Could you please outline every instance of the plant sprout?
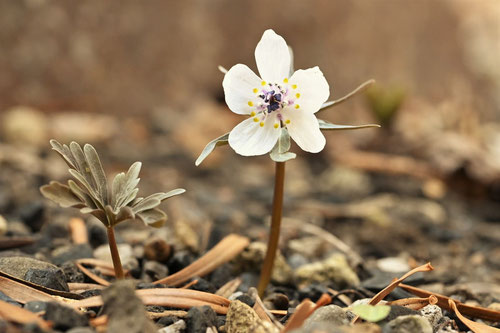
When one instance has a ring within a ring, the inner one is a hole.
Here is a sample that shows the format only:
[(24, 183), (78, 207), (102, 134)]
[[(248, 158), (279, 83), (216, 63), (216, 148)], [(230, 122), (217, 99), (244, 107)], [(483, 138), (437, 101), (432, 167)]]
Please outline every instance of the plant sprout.
[(378, 125), (371, 125), (354, 126), (333, 124), (317, 118), (316, 114), (320, 111), (341, 103), (373, 83), (373, 80), (367, 81), (349, 94), (335, 101), (327, 101), (329, 94), (329, 85), (318, 67), (293, 72), (292, 53), (285, 40), (270, 29), (265, 31), (255, 50), (255, 56), (260, 78), (244, 64), (237, 64), (228, 70), (218, 67), (225, 75), (223, 82), (226, 103), (231, 111), (248, 117), (231, 131), (209, 142), (196, 161), (197, 166), (218, 146), (229, 144), (239, 155), (252, 156), (270, 153), (270, 157), (276, 164), (274, 192), (270, 236), (258, 286), (259, 295), (262, 296), (270, 280), (279, 238), (283, 201), (285, 162), (295, 158), (296, 154), (289, 152), (292, 138), (302, 150), (313, 153), (321, 152), (327, 142), (320, 130), (342, 130), (378, 127)]
[(109, 191), (106, 176), (97, 153), (92, 145), (87, 144), (82, 148), (77, 142), (71, 142), (69, 146), (60, 144), (57, 140), (51, 140), (50, 143), (52, 147), (64, 160), (69, 167), (69, 172), (76, 181), (68, 180), (67, 185), (54, 181), (40, 188), (42, 195), (63, 207), (71, 207), (80, 209), (80, 213), (93, 215), (106, 226), (111, 255), (116, 277), (120, 279), (124, 277), (123, 271), (114, 235), (114, 228), (117, 224), (127, 220), (138, 219), (147, 225), (154, 227), (160, 227), (167, 221), (167, 215), (158, 208), (161, 202), (170, 197), (184, 193), (185, 189), (175, 189), (166, 193), (156, 193), (144, 198), (136, 196), (139, 190), (137, 186), (140, 180), (138, 177), (141, 166), (140, 162), (134, 162), (127, 172), (117, 174), (112, 182), (111, 191)]

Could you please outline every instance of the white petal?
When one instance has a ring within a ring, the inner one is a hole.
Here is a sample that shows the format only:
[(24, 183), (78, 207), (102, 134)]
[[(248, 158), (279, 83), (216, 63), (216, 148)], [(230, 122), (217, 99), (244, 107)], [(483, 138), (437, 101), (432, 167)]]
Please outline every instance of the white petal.
[(261, 87), (261, 79), (249, 68), (245, 65), (241, 64), (237, 64), (230, 69), (225, 75), (222, 83), (225, 95), (226, 102), (231, 111), (238, 114), (249, 114), (253, 111), (255, 111), (255, 107), (249, 106), (248, 101), (256, 104), (258, 98), (253, 91), (253, 89)]
[[(319, 124), (314, 113), (305, 110), (295, 109), (290, 107), (285, 109), (283, 112), (284, 120), (289, 133), (292, 138), (302, 150), (313, 153), (320, 152), (324, 147), (326, 143), (326, 139), (319, 129)], [(290, 120), (289, 124), (287, 120)]]
[(300, 97), (296, 99), (295, 103), (300, 105), (301, 109), (314, 113), (320, 110), (323, 103), (327, 101), (330, 93), (329, 89), (329, 85), (319, 67), (309, 68), (310, 69), (296, 71), (292, 76), (289, 81), (291, 85), (297, 85), (297, 89), (294, 89), (294, 93), (300, 93)]
[(239, 154), (245, 156), (250, 156), (261, 155), (270, 152), (276, 143), (280, 134), (280, 130), (275, 128), (274, 129), (274, 124), (279, 122), (275, 114), (269, 114), (265, 120), (263, 128), (260, 126), (260, 122), (255, 122), (253, 117), (246, 119), (235, 127), (229, 134), (229, 145)]
[(276, 34), (273, 30), (270, 29), (265, 31), (255, 50), (255, 57), (258, 70), (263, 80), (273, 83), (281, 83), (284, 79), (289, 77), (291, 61), (288, 47), (285, 40), (280, 36)]

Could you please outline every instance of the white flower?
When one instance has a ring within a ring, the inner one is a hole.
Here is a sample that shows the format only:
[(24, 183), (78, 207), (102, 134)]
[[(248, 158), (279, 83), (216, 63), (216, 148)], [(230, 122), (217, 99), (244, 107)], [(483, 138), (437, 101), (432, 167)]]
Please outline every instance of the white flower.
[(231, 111), (238, 114), (250, 116), (232, 130), (229, 135), (229, 144), (238, 154), (246, 156), (262, 155), (270, 152), (275, 145), (280, 135), (280, 128), (285, 126), (291, 137), (302, 150), (317, 153), (324, 148), (326, 141), (320, 130), (318, 121), (315, 114), (327, 100), (329, 96), (329, 85), (318, 67), (295, 71), (290, 77), (291, 57), (286, 41), (272, 30), (266, 30), (256, 48), (255, 53), (256, 62), (260, 77), (255, 74), (250, 68), (242, 64), (235, 65), (226, 74), (223, 81), (226, 102)]

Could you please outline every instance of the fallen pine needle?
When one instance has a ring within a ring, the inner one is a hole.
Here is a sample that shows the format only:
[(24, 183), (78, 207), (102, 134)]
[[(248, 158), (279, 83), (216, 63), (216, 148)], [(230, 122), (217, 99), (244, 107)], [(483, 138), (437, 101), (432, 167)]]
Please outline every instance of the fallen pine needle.
[(195, 276), (199, 276), (201, 277), (211, 272), (216, 268), (232, 259), (247, 247), (249, 243), (249, 238), (234, 234), (230, 234), (223, 239), (215, 246), (204, 255), (188, 266), (178, 272), (152, 283), (157, 284), (163, 283), (169, 286), (179, 286)]
[(449, 299), (448, 301), (450, 306), (460, 320), (469, 328), (475, 333), (499, 333), (500, 329), (491, 327), (484, 324), (475, 322), (465, 317), (461, 314), (457, 308), (457, 306), (453, 300)]

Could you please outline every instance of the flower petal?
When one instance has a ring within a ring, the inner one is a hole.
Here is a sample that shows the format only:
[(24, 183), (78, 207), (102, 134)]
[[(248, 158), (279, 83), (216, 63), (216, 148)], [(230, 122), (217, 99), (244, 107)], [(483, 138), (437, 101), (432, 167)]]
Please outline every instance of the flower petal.
[(286, 126), (291, 137), (302, 150), (313, 153), (320, 152), (324, 147), (326, 143), (326, 139), (319, 129), (319, 124), (317, 119), (313, 112), (310, 112), (305, 110), (290, 108), (286, 108), (283, 112)]
[(268, 29), (264, 33), (256, 48), (255, 53), (256, 62), (258, 70), (263, 80), (273, 83), (281, 83), (284, 79), (289, 77), (291, 61), (290, 54), (286, 41), (272, 30)]
[(255, 111), (255, 107), (249, 106), (249, 101), (255, 104), (258, 102), (258, 98), (252, 90), (256, 88), (260, 88), (261, 84), (261, 80), (248, 66), (241, 64), (237, 64), (228, 71), (224, 77), (222, 85), (224, 90), (226, 103), (231, 111), (238, 114), (249, 114), (253, 111)]
[(229, 145), (239, 154), (245, 156), (252, 156), (265, 154), (271, 151), (277, 141), (280, 134), (280, 130), (275, 128), (274, 124), (279, 123), (276, 114), (271, 113), (263, 120), (264, 124), (261, 128), (259, 120), (256, 123), (252, 117), (245, 120), (236, 126), (229, 134)]
[(296, 91), (301, 95), (295, 102), (300, 105), (301, 109), (314, 113), (320, 110), (323, 103), (327, 101), (330, 93), (329, 89), (329, 85), (318, 66), (304, 70), (297, 70), (292, 76), (289, 81), (292, 86), (297, 85)]

